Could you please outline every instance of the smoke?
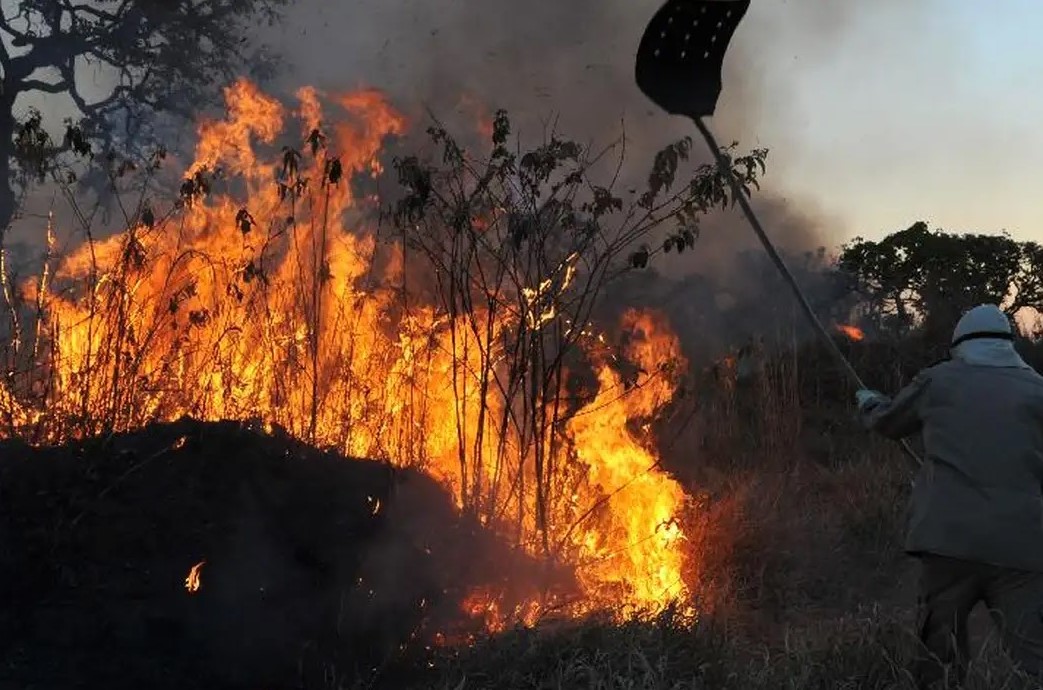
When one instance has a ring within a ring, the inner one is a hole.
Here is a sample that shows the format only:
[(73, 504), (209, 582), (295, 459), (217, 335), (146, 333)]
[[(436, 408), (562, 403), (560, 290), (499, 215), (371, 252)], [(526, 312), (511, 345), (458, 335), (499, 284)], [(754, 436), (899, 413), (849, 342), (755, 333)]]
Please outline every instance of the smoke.
[[(640, 188), (656, 150), (684, 136), (698, 136), (690, 122), (661, 113), (638, 89), (633, 78), (634, 55), (642, 33), (661, 0), (570, 0), (566, 2), (526, 3), (501, 0), (359, 0), (349, 3), (302, 0), (291, 5), (286, 21), (253, 37), (282, 57), (282, 70), (266, 89), (292, 102), (295, 90), (306, 83), (332, 93), (369, 86), (384, 90), (421, 130), (430, 112), (458, 136), (467, 137), (477, 121), (499, 108), (507, 109), (524, 144), (537, 144), (551, 128), (580, 143), (607, 144), (626, 132), (627, 156), (623, 185)], [(724, 88), (711, 125), (722, 143), (738, 141), (741, 149), (768, 147), (768, 172), (753, 204), (772, 238), (784, 252), (796, 256), (833, 243), (833, 238), (850, 233), (834, 218), (825, 217), (812, 198), (792, 198), (787, 191), (786, 162), (800, 138), (786, 134), (814, 121), (815, 114), (802, 111), (798, 92), (802, 76), (832, 62), (867, 23), (892, 25), (894, 41), (905, 40), (926, 10), (898, 0), (755, 0), (733, 39), (724, 67)], [(733, 210), (706, 217), (696, 251), (656, 261), (658, 274), (675, 281), (697, 274), (709, 283), (707, 310), (719, 309), (721, 295), (765, 295), (767, 286), (738, 257), (761, 250), (744, 220)], [(55, 210), (60, 238), (77, 226), (52, 189), (29, 202), (25, 219), (8, 238), (9, 265), (20, 271), (38, 251), (46, 213)], [(775, 309), (787, 296), (757, 304), (746, 321), (758, 323), (757, 309)], [(700, 140), (692, 150), (704, 163), (710, 160)], [(82, 242), (82, 232), (72, 232), (67, 244)], [(191, 145), (190, 127), (185, 128), (182, 144)]]
[[(476, 103), (490, 111), (505, 107), (524, 143), (537, 143), (550, 127), (581, 143), (609, 143), (625, 130), (627, 141), (626, 183), (641, 185), (656, 150), (684, 136), (698, 136), (690, 122), (661, 113), (639, 90), (633, 80), (633, 57), (645, 26), (661, 0), (574, 0), (552, 3), (440, 0), (365, 0), (344, 4), (304, 0), (273, 40), (288, 59), (278, 84), (288, 94), (302, 82), (332, 91), (371, 85), (387, 91), (395, 103), (422, 123), (428, 109), (460, 136), (477, 120)], [(777, 135), (788, 122), (814, 116), (800, 111), (794, 91), (799, 72), (828, 64), (854, 30), (866, 22), (899, 19), (920, 11), (896, 0), (868, 3), (854, 0), (755, 0), (734, 38), (725, 63), (724, 89), (711, 124), (722, 144), (738, 141), (741, 149), (768, 147), (768, 175), (753, 204), (773, 239), (784, 252), (797, 256), (827, 245), (845, 229), (819, 211), (813, 199), (789, 199), (781, 177), (788, 140)], [(738, 213), (727, 210), (705, 219), (695, 253), (658, 262), (657, 271), (672, 280), (698, 273), (716, 286), (706, 294), (764, 295), (763, 277), (744, 271), (743, 252), (760, 251), (753, 234)], [(763, 309), (787, 308), (779, 299), (764, 299)], [(709, 162), (701, 141), (695, 141), (694, 154)], [(776, 132), (776, 141), (762, 139), (765, 131)], [(746, 321), (758, 322), (755, 308)], [(720, 309), (716, 301), (705, 308)]]
[[(278, 34), (264, 37), (276, 45), (287, 61), (279, 82), (288, 94), (302, 82), (332, 91), (366, 85), (386, 90), (397, 104), (422, 116), (421, 105), (448, 121), (455, 112), (473, 118), (472, 102), (509, 110), (526, 137), (539, 137), (548, 122), (556, 121), (561, 131), (576, 138), (604, 142), (617, 136), (624, 122), (636, 165), (666, 143), (694, 132), (688, 121), (663, 114), (638, 91), (633, 79), (634, 56), (641, 34), (661, 0), (577, 0), (559, 3), (525, 3), (501, 0), (465, 1), (362, 0), (351, 3), (327, 3), (320, 0), (299, 1)], [(787, 96), (797, 71), (813, 70), (842, 48), (846, 34), (860, 23), (899, 4), (896, 0), (868, 3), (855, 0), (756, 0), (735, 36), (725, 64), (725, 86), (713, 125), (722, 141), (737, 139), (747, 146), (779, 143), (757, 141), (764, 124), (787, 116), (790, 106)]]
[[(642, 33), (661, 0), (570, 0), (566, 2), (526, 3), (501, 0), (360, 0), (350, 3), (301, 0), (291, 5), (286, 21), (255, 36), (284, 58), (275, 82), (264, 87), (292, 104), (295, 91), (305, 83), (331, 93), (367, 86), (382, 89), (422, 132), (430, 112), (461, 138), (474, 133), (476, 122), (502, 107), (507, 110), (523, 145), (535, 145), (552, 129), (583, 144), (606, 145), (625, 132), (627, 157), (621, 186), (641, 188), (656, 150), (684, 136), (699, 137), (689, 121), (662, 113), (639, 90), (633, 80), (634, 55)], [(816, 117), (800, 109), (800, 76), (833, 61), (859, 27), (871, 22), (894, 24), (895, 41), (917, 26), (907, 20), (922, 11), (897, 0), (755, 0), (733, 39), (724, 67), (724, 88), (711, 125), (723, 145), (738, 140), (741, 149), (768, 147), (768, 172), (752, 202), (772, 238), (785, 253), (797, 256), (830, 244), (847, 230), (819, 210), (813, 198), (792, 198), (786, 190), (786, 159), (799, 139), (786, 134)], [(706, 314), (729, 311), (739, 298), (743, 325), (737, 329), (713, 329), (717, 342), (744, 338), (773, 312), (791, 314), (789, 296), (764, 281), (764, 271), (751, 272), (744, 254), (762, 251), (744, 219), (735, 211), (722, 211), (704, 219), (695, 252), (656, 259), (656, 269), (664, 281), (649, 281), (662, 289), (643, 303), (661, 304), (664, 291)], [(52, 189), (27, 205), (28, 216), (8, 239), (9, 266), (32, 273), (46, 213), (56, 211), (59, 234), (71, 246), (84, 238)], [(707, 288), (682, 300), (676, 296), (676, 281), (688, 279), (696, 274)], [(671, 311), (675, 327), (684, 330), (690, 313)], [(710, 161), (701, 140), (692, 149), (701, 163)], [(184, 128), (181, 148), (192, 145), (191, 127)], [(639, 304), (637, 294), (621, 294), (630, 304)], [(712, 320), (736, 323), (737, 313)]]
[[(335, 92), (369, 85), (386, 91), (397, 105), (422, 125), (429, 110), (462, 136), (481, 114), (505, 107), (525, 142), (534, 143), (551, 127), (582, 143), (609, 143), (626, 130), (628, 158), (627, 183), (641, 184), (655, 151), (674, 140), (696, 134), (690, 122), (662, 113), (640, 93), (633, 80), (633, 59), (642, 31), (662, 0), (571, 0), (567, 2), (528, 3), (502, 0), (360, 0), (350, 3), (303, 0), (290, 4), (286, 20), (275, 28), (262, 27), (253, 38), (272, 47), (283, 63), (275, 83), (264, 87), (288, 98), (304, 83)], [(798, 252), (829, 243), (831, 219), (822, 218), (812, 200), (787, 201), (780, 177), (785, 168), (785, 122), (809, 118), (800, 112), (791, 89), (798, 74), (829, 62), (856, 27), (894, 13), (897, 20), (921, 11), (897, 0), (755, 0), (734, 39), (725, 63), (724, 88), (712, 125), (723, 144), (737, 139), (742, 147), (765, 146), (772, 150), (766, 187), (756, 203), (774, 237), (783, 246)], [(749, 233), (733, 213), (709, 221), (697, 259), (662, 268), (672, 276), (716, 266), (746, 244)], [(54, 205), (37, 198), (32, 209), (40, 216)], [(706, 158), (701, 142), (696, 142), (696, 154)], [(768, 130), (776, 134), (771, 140), (762, 138)]]

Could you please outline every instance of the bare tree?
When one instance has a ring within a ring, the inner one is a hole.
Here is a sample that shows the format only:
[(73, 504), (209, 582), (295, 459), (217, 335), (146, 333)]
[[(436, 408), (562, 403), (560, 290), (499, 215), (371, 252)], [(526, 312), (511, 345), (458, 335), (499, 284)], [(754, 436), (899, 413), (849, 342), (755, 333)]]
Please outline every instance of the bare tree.
[[(121, 121), (123, 137), (130, 136), (148, 114), (158, 112), (189, 115), (218, 94), (218, 87), (250, 58), (250, 30), (261, 20), (273, 21), (285, 0), (20, 0), (13, 15), (0, 12), (0, 241), (13, 219), (20, 197), (33, 181), (47, 179), (56, 155), (66, 151), (87, 154), (92, 139), (117, 136), (112, 124)], [(20, 97), (32, 94), (67, 96), (75, 106), (82, 119), (67, 121), (64, 141), (53, 141), (39, 112), (32, 109), (21, 119), (15, 109)], [(96, 85), (99, 80), (109, 83), (108, 93), (89, 94), (86, 83)]]

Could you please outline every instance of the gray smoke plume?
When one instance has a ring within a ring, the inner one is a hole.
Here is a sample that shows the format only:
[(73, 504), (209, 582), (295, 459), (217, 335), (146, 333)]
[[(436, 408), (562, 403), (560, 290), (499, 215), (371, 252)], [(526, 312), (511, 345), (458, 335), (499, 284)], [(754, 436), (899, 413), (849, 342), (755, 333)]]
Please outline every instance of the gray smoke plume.
[[(580, 142), (608, 143), (625, 128), (634, 176), (643, 175), (655, 151), (679, 137), (696, 134), (690, 122), (661, 113), (640, 92), (633, 81), (633, 61), (640, 36), (661, 0), (580, 0), (534, 3), (500, 0), (358, 0), (349, 4), (302, 0), (272, 40), (287, 58), (279, 84), (288, 93), (304, 82), (330, 92), (368, 85), (385, 90), (399, 107), (422, 120), (424, 107), (460, 130), (475, 122), (475, 102), (490, 111), (506, 108), (524, 139), (537, 140), (552, 121), (561, 133)], [(841, 48), (850, 28), (900, 7), (903, 16), (919, 11), (895, 0), (869, 3), (854, 0), (755, 0), (734, 39), (725, 64), (724, 90), (712, 125), (722, 143), (738, 140), (743, 148), (787, 144), (758, 139), (762, 125), (789, 112), (787, 75), (798, 69), (815, 69)], [(794, 211), (794, 205), (772, 193), (770, 166), (767, 187), (757, 205), (781, 244), (797, 250), (815, 248), (825, 240), (820, 219), (809, 203)], [(728, 213), (729, 236), (747, 235)], [(696, 142), (696, 154), (704, 156), (701, 142)], [(796, 46), (800, 55), (785, 54)]]
[[(275, 82), (263, 87), (292, 103), (294, 90), (305, 84), (334, 93), (361, 87), (381, 88), (421, 131), (429, 110), (461, 138), (473, 132), (478, 118), (506, 108), (524, 146), (538, 143), (550, 127), (578, 143), (607, 144), (626, 132), (627, 147), (626, 185), (641, 186), (656, 151), (681, 137), (697, 135), (691, 122), (661, 113), (638, 89), (633, 79), (633, 62), (640, 36), (661, 0), (575, 0), (533, 3), (500, 0), (356, 0), (350, 3), (301, 0), (291, 5), (285, 22), (273, 29), (265, 28), (254, 37), (280, 54), (282, 67)], [(779, 182), (788, 142), (776, 123), (797, 119), (807, 122), (814, 114), (800, 113), (791, 90), (797, 70), (814, 70), (841, 51), (851, 30), (868, 21), (906, 20), (895, 25), (894, 40), (902, 40), (917, 27), (907, 20), (925, 10), (899, 0), (755, 0), (735, 36), (725, 63), (724, 88), (712, 126), (722, 144), (738, 141), (741, 149), (769, 148), (768, 173), (753, 203), (772, 237), (786, 251), (798, 254), (832, 243), (834, 231), (844, 230), (820, 215), (811, 199), (787, 199)], [(737, 212), (723, 212), (706, 219), (696, 252), (656, 264), (661, 274), (675, 279), (697, 272), (733, 291), (757, 294), (746, 276), (733, 259), (742, 251), (760, 251), (751, 232)], [(30, 208), (37, 218), (8, 239), (38, 245), (42, 216), (54, 206), (52, 193), (34, 200)], [(692, 150), (705, 162), (710, 159), (699, 139)], [(190, 145), (192, 129), (186, 126), (182, 143)], [(774, 123), (774, 140), (761, 136)]]
[[(640, 36), (661, 0), (579, 0), (533, 3), (499, 0), (362, 0), (344, 4), (303, 0), (274, 40), (288, 59), (279, 84), (288, 94), (303, 82), (331, 92), (367, 85), (384, 89), (398, 106), (423, 123), (426, 107), (460, 136), (476, 119), (475, 104), (507, 109), (524, 142), (537, 143), (551, 122), (566, 137), (582, 142), (609, 143), (626, 128), (629, 182), (641, 183), (656, 150), (684, 136), (698, 136), (690, 122), (661, 113), (638, 89), (633, 80), (633, 62)], [(884, 20), (891, 11), (907, 17), (920, 11), (896, 0), (869, 3), (854, 0), (755, 0), (734, 38), (725, 64), (724, 89), (711, 124), (722, 144), (738, 141), (741, 149), (789, 144), (762, 140), (758, 135), (764, 124), (792, 113), (791, 81), (797, 69), (815, 69), (843, 48), (845, 37), (862, 22)], [(744, 251), (759, 251), (752, 233), (738, 213), (723, 212), (706, 219), (695, 253), (658, 263), (658, 272), (672, 279), (699, 272), (730, 294), (758, 295), (762, 278), (746, 274), (736, 258)], [(822, 217), (811, 200), (788, 200), (773, 182), (773, 158), (769, 154), (766, 184), (753, 202), (770, 234), (784, 251), (798, 256), (832, 242), (831, 220)], [(765, 309), (789, 308), (785, 294), (764, 300)], [(704, 162), (710, 159), (699, 139), (693, 150)]]

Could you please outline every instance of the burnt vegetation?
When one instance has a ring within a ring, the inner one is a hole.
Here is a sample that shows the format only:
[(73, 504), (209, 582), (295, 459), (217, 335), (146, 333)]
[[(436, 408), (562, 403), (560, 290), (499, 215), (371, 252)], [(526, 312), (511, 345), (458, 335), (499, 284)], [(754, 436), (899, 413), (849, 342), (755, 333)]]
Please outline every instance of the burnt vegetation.
[[(481, 625), (459, 615), (464, 600), (475, 588), (496, 586), (488, 558), (503, 559), (522, 570), (535, 567), (455, 510), (447, 493), (428, 476), (382, 463), (324, 453), (288, 437), (237, 423), (205, 423), (185, 420), (57, 448), (34, 449), (9, 441), (0, 444), (4, 550), (0, 589), (9, 603), (0, 619), (5, 663), (0, 675), (5, 686), (96, 687), (318, 687), (335, 665), (345, 677), (379, 668), (405, 644), (432, 645), (437, 636), (461, 640), (481, 631)], [(189, 592), (186, 578), (195, 565), (198, 590)]]

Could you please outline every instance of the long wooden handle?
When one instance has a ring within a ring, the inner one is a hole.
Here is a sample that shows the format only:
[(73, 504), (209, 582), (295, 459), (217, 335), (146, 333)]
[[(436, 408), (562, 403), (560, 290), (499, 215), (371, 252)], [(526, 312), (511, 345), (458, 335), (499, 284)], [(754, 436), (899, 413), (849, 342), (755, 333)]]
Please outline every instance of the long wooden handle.
[[(692, 118), (714, 156), (719, 167), (727, 177), (733, 198), (739, 205), (770, 258), (794, 293), (802, 310), (838, 362), (845, 370), (854, 383), (861, 389), (865, 389), (866, 385), (817, 316), (793, 275), (767, 235), (764, 229), (731, 171), (731, 165), (722, 152), (713, 135), (703, 120), (703, 118)], [(922, 465), (922, 460), (904, 439), (899, 442), (906, 454), (918, 464)]]

